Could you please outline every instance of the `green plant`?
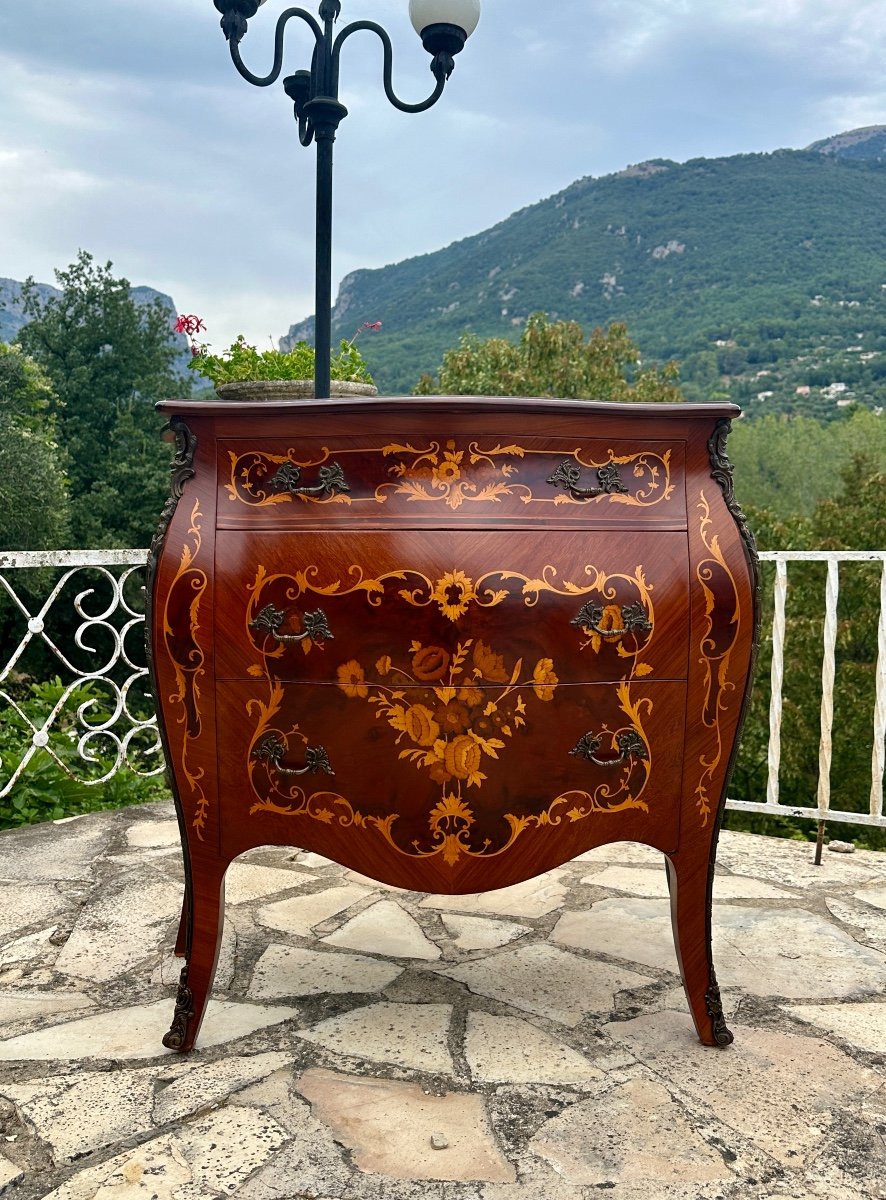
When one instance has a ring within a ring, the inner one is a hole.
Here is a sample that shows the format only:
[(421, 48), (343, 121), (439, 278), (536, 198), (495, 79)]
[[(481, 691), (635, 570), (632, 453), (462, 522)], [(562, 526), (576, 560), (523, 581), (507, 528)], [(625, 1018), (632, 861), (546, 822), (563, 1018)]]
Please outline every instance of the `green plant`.
[(586, 339), (582, 327), (575, 321), (551, 321), (544, 312), (530, 314), (518, 344), (502, 338), (480, 339), (471, 333), (463, 334), (458, 346), (445, 352), (438, 381), (425, 374), (415, 389), (415, 394), (441, 394), (501, 396), (549, 396), (616, 401), (676, 402), (681, 400), (676, 364), (670, 363), (661, 368), (641, 368), (639, 350), (631, 340), (624, 324), (614, 323), (606, 330), (596, 327)]
[[(177, 360), (181, 352), (171, 336), (169, 304), (158, 297), (143, 303), (144, 292), (112, 274), (112, 264), (100, 265), (82, 250), (68, 269), (56, 271), (57, 292), (47, 297), (31, 278), (21, 288), (22, 305), (27, 321), (18, 336), (24, 355), (17, 361), (5, 355), (5, 370), (0, 370), (0, 396), (5, 398), (10, 369), (24, 368), (25, 400), (30, 395), (34, 435), (26, 451), (0, 453), (0, 470), (29, 503), (36, 538), (11, 542), (16, 548), (73, 546), (78, 548), (146, 546), (149, 542), (169, 489), (169, 449), (160, 436), (162, 422), (152, 407), (155, 400), (182, 394), (183, 382)], [(21, 512), (21, 498), (9, 507), (3, 498), (0, 509)], [(41, 368), (37, 376), (26, 365), (27, 355)], [(28, 471), (27, 456), (34, 456), (36, 472)], [(5, 410), (3, 415), (16, 418), (16, 409)], [(15, 435), (6, 427), (2, 441)]]
[[(78, 740), (91, 727), (97, 727), (110, 719), (111, 711), (94, 683), (86, 682), (77, 687), (59, 713), (51, 729), (49, 746), (54, 754), (39, 748), (8, 796), (0, 800), (0, 828), (8, 828), (157, 800), (169, 794), (161, 776), (141, 776), (128, 767), (122, 767), (106, 782), (97, 785), (83, 781), (89, 775), (98, 779), (112, 768), (115, 756), (93, 748), (94, 758), (89, 767), (78, 752)], [(31, 736), (29, 722), (40, 730), (67, 690), (57, 676), (50, 681), (31, 684), (26, 695), (18, 704), (27, 721), (12, 707), (0, 708), (0, 782), (8, 779), (21, 760)]]
[[(314, 377), (315, 349), (302, 340), (288, 351), (270, 349), (262, 351), (247, 342), (242, 333), (229, 348), (218, 355), (210, 354), (208, 346), (192, 341), (189, 368), (208, 379), (216, 386), (232, 382), (272, 380), (308, 380)], [(362, 324), (350, 340), (341, 340), (339, 352), (331, 358), (331, 376), (333, 380), (372, 384), (372, 379), (362, 355), (354, 344), (357, 336), (365, 329), (378, 330), (382, 322)], [(201, 319), (194, 315), (181, 315), (174, 329), (192, 336), (205, 328)]]

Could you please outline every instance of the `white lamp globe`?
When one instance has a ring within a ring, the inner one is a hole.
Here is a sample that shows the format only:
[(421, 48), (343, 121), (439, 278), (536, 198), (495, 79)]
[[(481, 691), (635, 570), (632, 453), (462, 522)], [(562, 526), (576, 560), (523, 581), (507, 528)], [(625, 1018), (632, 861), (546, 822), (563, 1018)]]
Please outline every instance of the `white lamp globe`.
[(480, 0), (409, 0), (409, 15), (416, 32), (420, 35), (431, 25), (453, 25), (462, 29), (468, 37), (475, 29), (480, 19)]

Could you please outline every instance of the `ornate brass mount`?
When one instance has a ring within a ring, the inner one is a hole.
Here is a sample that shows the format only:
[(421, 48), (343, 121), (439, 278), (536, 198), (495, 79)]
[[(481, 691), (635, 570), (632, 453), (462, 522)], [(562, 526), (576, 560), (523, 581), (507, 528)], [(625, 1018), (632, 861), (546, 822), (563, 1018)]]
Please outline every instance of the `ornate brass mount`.
[(574, 500), (589, 500), (605, 494), (628, 494), (628, 490), (621, 480), (618, 467), (612, 461), (596, 469), (599, 486), (587, 488), (580, 487), (581, 467), (573, 461), (566, 458), (546, 481), (551, 485), (565, 489)]
[(182, 969), (178, 986), (173, 1019), (170, 1030), (162, 1038), (163, 1045), (172, 1050), (181, 1050), (186, 1040), (188, 1024), (194, 1015), (193, 1008), (193, 992), (187, 985), (187, 974), (188, 970), (187, 965)]
[(705, 996), (706, 1010), (712, 1022), (712, 1032), (717, 1045), (724, 1047), (734, 1042), (734, 1036), (727, 1026), (722, 1004), (720, 991), (714, 970), (712, 965), (710, 973), (710, 984)]
[(604, 768), (617, 767), (631, 757), (647, 760), (649, 756), (647, 746), (639, 735), (633, 729), (617, 734), (616, 741), (620, 751), (619, 757), (611, 759), (601, 759), (596, 757), (596, 753), (602, 744), (603, 737), (592, 732), (586, 733), (568, 754), (586, 759), (596, 766)]
[(274, 733), (265, 736), (252, 752), (252, 757), (261, 761), (265, 761), (281, 775), (292, 777), (302, 776), (311, 773), (325, 772), (333, 777), (335, 773), (331, 767), (326, 749), (322, 746), (313, 747), (305, 746), (306, 763), (304, 767), (296, 769), (284, 767), (282, 761), (287, 749), (282, 740)]
[(573, 626), (583, 628), (589, 633), (593, 632), (603, 638), (618, 639), (630, 632), (643, 633), (650, 633), (654, 626), (648, 619), (648, 615), (641, 602), (621, 606), (622, 627), (607, 630), (599, 625), (604, 615), (604, 607), (591, 601), (583, 606), (575, 617), (569, 623)]
[(267, 481), (265, 486), (269, 492), (316, 497), (325, 497), (350, 491), (341, 466), (335, 462), (320, 467), (318, 473), (318, 483), (314, 486), (300, 486), (301, 478), (301, 468), (292, 462), (285, 462), (279, 468)]
[(286, 615), (283, 611), (277, 609), (272, 603), (263, 608), (255, 619), (249, 623), (249, 627), (269, 634), (276, 641), (285, 645), (296, 644), (309, 639), (314, 643), (321, 644), (327, 640), (334, 640), (334, 635), (331, 630), (325, 613), (319, 609), (314, 612), (306, 612), (301, 616), (302, 632), (297, 634), (282, 634), (280, 630)]

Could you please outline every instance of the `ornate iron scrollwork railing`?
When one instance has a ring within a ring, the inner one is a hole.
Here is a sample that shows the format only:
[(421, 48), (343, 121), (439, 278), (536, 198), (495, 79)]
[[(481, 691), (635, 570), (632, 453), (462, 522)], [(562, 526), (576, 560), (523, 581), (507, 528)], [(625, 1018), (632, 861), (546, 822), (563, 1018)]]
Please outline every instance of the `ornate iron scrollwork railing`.
[[(38, 754), (45, 751), (68, 776), (88, 787), (106, 783), (123, 765), (142, 776), (156, 776), (165, 769), (144, 653), (144, 598), (146, 550), (0, 552), (0, 626), (3, 642), (0, 663), (0, 715), (5, 719), (4, 751), (0, 773), (0, 800), (11, 794)], [(55, 670), (56, 678), (43, 687), (43, 704), (40, 708), (27, 696), (26, 681), (35, 678), (43, 680)]]
[[(11, 795), (42, 749), (69, 775), (88, 786), (100, 786), (126, 765), (142, 776), (160, 776), (165, 766), (143, 659), (144, 627), (144, 571), (148, 549), (88, 551), (0, 552), (0, 718), (21, 738), (12, 749), (7, 735), (0, 760), (0, 801)], [(727, 800), (729, 809), (886, 827), (883, 805), (884, 770), (886, 766), (886, 550), (868, 551), (776, 551), (760, 553), (761, 562), (774, 564), (774, 612), (771, 637), (772, 652), (768, 787), (765, 801)], [(834, 680), (838, 666), (835, 653), (839, 575), (842, 569), (861, 563), (880, 564), (880, 597), (872, 722), (871, 789), (867, 811), (848, 811), (831, 807), (830, 779)], [(788, 565), (812, 561), (826, 565), (823, 691), (821, 709), (822, 736), (817, 793), (809, 807), (780, 803), (779, 791), (786, 623), (789, 616)], [(32, 720), (22, 702), (22, 676), (44, 680), (53, 669), (62, 681), (53, 704), (39, 721)], [(68, 637), (63, 643), (54, 628), (56, 616)], [(573, 624), (592, 615), (581, 610)], [(637, 614), (637, 631), (645, 631)], [(64, 744), (64, 761), (56, 751)], [(596, 630), (611, 637), (616, 631)], [(617, 765), (618, 759), (598, 761)]]

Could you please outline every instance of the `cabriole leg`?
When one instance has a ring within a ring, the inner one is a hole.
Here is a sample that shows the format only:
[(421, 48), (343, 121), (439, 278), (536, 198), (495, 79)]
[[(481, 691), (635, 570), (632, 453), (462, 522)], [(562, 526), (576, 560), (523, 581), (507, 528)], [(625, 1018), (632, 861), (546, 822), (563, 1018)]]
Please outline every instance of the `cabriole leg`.
[(724, 1047), (733, 1042), (733, 1035), (726, 1025), (712, 959), (711, 934), (711, 912), (713, 868), (709, 868), (707, 857), (694, 856), (691, 860), (678, 852), (666, 859), (675, 947), (683, 983), (693, 1020), (701, 1042), (706, 1045)]
[(182, 907), (179, 925), (175, 943), (174, 953), (176, 957), (185, 957), (188, 941), (188, 930), (190, 910), (188, 885), (186, 884), (183, 898)]
[(182, 969), (171, 1027), (162, 1043), (168, 1048), (184, 1053), (192, 1049), (197, 1037), (214, 978), (224, 924), (224, 875), (228, 864), (225, 860), (192, 861), (192, 880), (190, 896), (186, 894), (179, 934), (186, 928), (186, 944), (184, 951), (187, 961)]

